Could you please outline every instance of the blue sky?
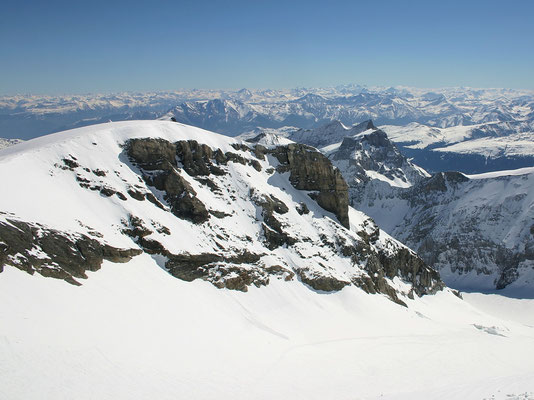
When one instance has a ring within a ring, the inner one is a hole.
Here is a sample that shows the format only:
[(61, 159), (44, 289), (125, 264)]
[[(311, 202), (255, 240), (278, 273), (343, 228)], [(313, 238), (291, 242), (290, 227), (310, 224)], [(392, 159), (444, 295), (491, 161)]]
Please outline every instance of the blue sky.
[(0, 94), (31, 93), (48, 94), (129, 91), (172, 90), (180, 88), (268, 88), (327, 86), (348, 83), (375, 85), (405, 85), (422, 87), (462, 86), (485, 87), (534, 88), (534, 1), (430, 1), (251, 1), (118, 1), (3, 1), (0, 7)]

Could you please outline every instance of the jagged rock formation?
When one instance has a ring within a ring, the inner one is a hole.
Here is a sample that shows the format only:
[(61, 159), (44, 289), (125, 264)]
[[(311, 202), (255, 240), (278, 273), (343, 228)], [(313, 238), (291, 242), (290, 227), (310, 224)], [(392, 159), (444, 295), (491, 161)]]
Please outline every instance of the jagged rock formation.
[(348, 206), (348, 187), (341, 174), (337, 169), (332, 168), (331, 164), (326, 157), (312, 148), (299, 144), (289, 144), (289, 145), (275, 148), (271, 153), (277, 158), (281, 165), (277, 168), (279, 172), (290, 172), (290, 181), (294, 187), (300, 190), (315, 191), (319, 192), (314, 197), (318, 204), (326, 210), (334, 213), (342, 225), (349, 229)]
[[(353, 284), (371, 293), (382, 293), (402, 305), (404, 298), (433, 293), (443, 287), (438, 274), (427, 267), (415, 254), (377, 228), (373, 222), (348, 206), (347, 186), (340, 173), (323, 154), (305, 145), (293, 144), (268, 148), (260, 145), (247, 145), (225, 137), (170, 122), (131, 122), (118, 125), (117, 133), (103, 129), (91, 135), (76, 137), (73, 143), (66, 139), (51, 152), (39, 148), (46, 156), (33, 159), (22, 151), (21, 157), (0, 159), (0, 171), (16, 170), (21, 162), (37, 164), (30, 171), (49, 171), (41, 183), (48, 189), (61, 182), (58, 190), (66, 190), (65, 197), (76, 196), (77, 200), (68, 203), (74, 207), (47, 208), (47, 221), (60, 221), (62, 226), (72, 226), (72, 219), (78, 221), (78, 238), (93, 234), (111, 244), (98, 251), (98, 242), (89, 242), (104, 259), (126, 245), (140, 248), (129, 256), (142, 251), (153, 256), (171, 275), (186, 281), (203, 279), (220, 288), (247, 291), (249, 287), (267, 285), (273, 278), (288, 281), (297, 279), (317, 291), (334, 291)], [(1, 200), (22, 219), (29, 208), (23, 206), (27, 201), (13, 190)], [(76, 204), (91, 204), (91, 210), (76, 208)], [(12, 185), (9, 175), (3, 174), (7, 186)], [(62, 231), (44, 224), (42, 229)], [(7, 264), (19, 261), (9, 258)], [(95, 268), (92, 262), (87, 269)]]

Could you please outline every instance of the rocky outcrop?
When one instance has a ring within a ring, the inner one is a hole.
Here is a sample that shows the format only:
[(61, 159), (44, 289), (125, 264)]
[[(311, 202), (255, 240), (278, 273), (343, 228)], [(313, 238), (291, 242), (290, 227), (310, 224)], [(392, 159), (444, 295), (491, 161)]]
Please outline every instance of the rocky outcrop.
[(121, 249), (113, 247), (81, 234), (71, 234), (48, 228), (42, 225), (7, 218), (4, 222), (0, 220), (0, 272), (5, 264), (12, 265), (31, 274), (36, 272), (44, 276), (65, 280), (72, 284), (79, 285), (78, 279), (87, 279), (86, 271), (97, 271), (101, 266), (103, 260), (107, 260), (120, 263), (129, 261), (133, 256), (141, 254), (142, 250), (134, 249)]
[(204, 204), (196, 197), (196, 193), (189, 183), (181, 175), (177, 166), (177, 155), (181, 154), (188, 170), (195, 175), (210, 173), (209, 167), (210, 159), (206, 157), (213, 155), (210, 148), (204, 145), (192, 145), (188, 142), (180, 142), (176, 144), (160, 139), (131, 139), (127, 145), (127, 153), (129, 157), (143, 172), (143, 180), (149, 185), (165, 193), (164, 198), (169, 205), (172, 213), (178, 217), (198, 224), (207, 221), (210, 215)]
[(165, 266), (172, 275), (180, 279), (187, 281), (192, 281), (196, 279), (201, 279), (209, 281), (217, 287), (222, 288), (227, 288), (233, 290), (247, 291), (249, 286), (253, 284), (257, 287), (264, 286), (269, 283), (269, 275), (281, 275), (285, 272), (289, 273), (287, 269), (269, 271), (260, 263), (260, 259), (264, 254), (256, 254), (245, 251), (241, 253), (232, 255), (222, 255), (210, 253), (198, 254), (181, 254), (177, 255), (167, 254), (168, 261), (166, 262)]
[(340, 172), (335, 168), (327, 158), (315, 149), (305, 145), (299, 144), (288, 144), (290, 145), (277, 147), (270, 151), (278, 160), (280, 164), (278, 168), (279, 172), (290, 172), (289, 180), (296, 189), (317, 192), (313, 197), (322, 208), (335, 214), (341, 224), (346, 228), (350, 227), (348, 215), (348, 187)]
[[(160, 254), (166, 257), (165, 267), (173, 276), (186, 281), (201, 279), (208, 281), (218, 287), (246, 291), (250, 285), (260, 286), (268, 284), (270, 275), (283, 275), (284, 279), (291, 279), (296, 275), (300, 281), (315, 290), (328, 292), (337, 291), (348, 285), (356, 285), (371, 293), (383, 293), (399, 304), (404, 304), (390, 281), (397, 277), (414, 286), (409, 296), (433, 293), (443, 287), (438, 274), (431, 270), (412, 252), (395, 245), (398, 251), (384, 250), (380, 247), (380, 233), (376, 226), (358, 232), (359, 240), (347, 235), (347, 231), (339, 228), (333, 236), (321, 235), (321, 240), (316, 245), (319, 253), (338, 254), (350, 258), (354, 266), (363, 266), (363, 273), (351, 277), (339, 277), (328, 272), (327, 258), (318, 262), (322, 268), (310, 267), (288, 268), (281, 265), (277, 270), (267, 266), (261, 261), (264, 254), (253, 254), (246, 251), (235, 251), (222, 244), (219, 252), (170, 254), (156, 239), (151, 239), (152, 231), (134, 217), (130, 217), (125, 230), (149, 254)], [(348, 213), (348, 187), (340, 173), (325, 156), (313, 148), (300, 144), (292, 144), (270, 148), (258, 145), (251, 149), (245, 145), (235, 144), (234, 149), (242, 153), (223, 152), (193, 141), (182, 141), (174, 143), (149, 139), (133, 139), (127, 145), (127, 152), (130, 159), (140, 170), (146, 183), (165, 193), (165, 199), (176, 216), (201, 224), (206, 220), (193, 218), (190, 204), (197, 196), (188, 181), (192, 178), (208, 186), (211, 192), (221, 195), (226, 192), (218, 178), (230, 173), (226, 166), (231, 162), (250, 166), (260, 172), (262, 168), (257, 160), (265, 160), (265, 155), (275, 156), (279, 163), (276, 169), (277, 173), (289, 173), (289, 181), (297, 190), (305, 190), (322, 208), (335, 214), (340, 223), (346, 228), (350, 227)], [(287, 204), (271, 194), (261, 193), (250, 187), (247, 198), (257, 206), (256, 221), (260, 223), (263, 235), (260, 239), (268, 252), (279, 248), (290, 249), (298, 254), (308, 248), (309, 238), (291, 235), (285, 217), (292, 207), (301, 216), (310, 212), (305, 203)], [(217, 240), (228, 241), (225, 233), (216, 234)], [(276, 171), (272, 169), (266, 171), (270, 176)], [(208, 216), (217, 214), (210, 209)], [(232, 214), (225, 214), (217, 217), (224, 218)], [(249, 153), (250, 157), (243, 156), (243, 152)]]

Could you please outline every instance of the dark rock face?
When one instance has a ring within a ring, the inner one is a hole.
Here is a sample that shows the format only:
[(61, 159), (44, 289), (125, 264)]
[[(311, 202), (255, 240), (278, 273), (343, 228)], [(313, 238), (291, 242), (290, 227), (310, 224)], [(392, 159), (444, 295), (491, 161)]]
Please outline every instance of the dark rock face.
[(188, 169), (196, 175), (203, 174), (209, 174), (209, 168), (206, 163), (206, 155), (212, 155), (211, 149), (205, 145), (199, 146), (198, 143), (180, 142), (177, 145), (161, 139), (131, 139), (127, 145), (127, 151), (129, 158), (139, 166), (143, 172), (143, 178), (147, 184), (165, 192), (165, 199), (168, 203), (173, 214), (180, 218), (186, 219), (196, 223), (202, 223), (208, 220), (210, 215), (203, 203), (196, 197), (196, 193), (191, 186), (180, 174), (177, 169), (177, 152), (183, 156), (184, 168), (186, 163)]
[(133, 139), (127, 142), (127, 148), (128, 156), (137, 163), (142, 168), (149, 171), (156, 170), (166, 170), (170, 169), (169, 164), (176, 166), (176, 145), (165, 140), (161, 139)]
[(440, 280), (439, 273), (427, 266), (422, 259), (414, 255), (408, 250), (403, 248), (398, 251), (392, 256), (384, 254), (379, 255), (380, 262), (385, 272), (385, 276), (391, 279), (397, 276), (401, 276), (411, 284), (415, 293), (419, 296), (427, 294), (433, 294), (444, 287)]
[(459, 172), (449, 171), (451, 172), (444, 172), (438, 173), (427, 179), (421, 182), (417, 189), (426, 193), (435, 191), (446, 192), (448, 189), (447, 183), (450, 186), (456, 186), (457, 184), (466, 182), (469, 180), (466, 176)]
[(6, 219), (7, 223), (0, 222), (0, 268), (7, 263), (31, 274), (37, 272), (44, 276), (63, 279), (72, 284), (80, 284), (75, 278), (88, 278), (84, 271), (97, 271), (101, 266), (103, 260), (108, 260), (114, 262), (128, 262), (133, 256), (141, 254), (142, 250), (134, 249), (119, 249), (102, 243), (85, 235), (77, 234), (68, 234), (39, 225), (11, 219)]
[(300, 144), (288, 144), (290, 145), (277, 147), (272, 153), (278, 160), (281, 164), (279, 168), (281, 172), (290, 171), (290, 182), (297, 190), (318, 191), (315, 199), (320, 206), (326, 210), (334, 213), (337, 217), (340, 223), (346, 228), (350, 227), (348, 215), (348, 187), (340, 172), (334, 168), (328, 158), (323, 155), (316, 150), (308, 146)]
[[(246, 252), (230, 256), (225, 256), (211, 253), (197, 254), (181, 254), (177, 255), (167, 254), (168, 260), (166, 263), (166, 267), (173, 276), (186, 281), (192, 281), (196, 279), (210, 280), (216, 287), (243, 291), (247, 291), (249, 286), (253, 283), (256, 287), (267, 285), (269, 282), (268, 273), (263, 268), (259, 267), (258, 263), (263, 254), (256, 254), (245, 251)], [(240, 264), (256, 265), (256, 268), (240, 268)]]
[(405, 248), (400, 248), (392, 253), (382, 249), (374, 250), (371, 245), (378, 240), (379, 231), (378, 228), (369, 234), (363, 231), (358, 233), (363, 240), (358, 246), (350, 247), (344, 247), (344, 253), (352, 258), (354, 262), (361, 260), (366, 260), (365, 269), (367, 276), (356, 277), (351, 282), (371, 294), (380, 293), (385, 294), (393, 301), (402, 305), (407, 305), (398, 298), (396, 290), (389, 285), (388, 280), (397, 277), (412, 285), (412, 290), (409, 295), (412, 299), (414, 293), (420, 296), (436, 293), (445, 287), (438, 273), (427, 265), (418, 255)]
[(310, 275), (306, 269), (299, 269), (297, 273), (301, 281), (316, 290), (330, 292), (334, 291), (338, 291), (351, 284), (351, 282), (343, 281), (331, 276)]
[[(238, 154), (231, 152), (224, 153), (219, 149), (213, 150), (208, 146), (193, 140), (183, 141), (172, 143), (162, 139), (142, 138), (144, 139), (132, 139), (127, 142), (126, 149), (129, 159), (140, 168), (145, 182), (157, 189), (165, 192), (165, 200), (169, 205), (173, 214), (180, 218), (199, 224), (206, 222), (210, 217), (210, 213), (205, 206), (196, 196), (197, 194), (180, 172), (182, 170), (199, 181), (205, 183), (213, 190), (217, 190), (216, 185), (206, 177), (210, 175), (225, 175), (224, 166), (231, 162), (250, 165), (258, 171), (262, 170), (261, 166), (257, 160), (245, 158)], [(235, 150), (251, 150), (246, 146), (237, 146)], [(129, 195), (139, 197), (134, 191)]]

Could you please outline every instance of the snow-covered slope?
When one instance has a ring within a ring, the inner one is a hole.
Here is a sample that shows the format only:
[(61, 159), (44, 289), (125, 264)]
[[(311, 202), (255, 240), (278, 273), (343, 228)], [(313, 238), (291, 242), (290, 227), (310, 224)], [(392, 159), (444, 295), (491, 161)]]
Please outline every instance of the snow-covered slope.
[(447, 292), (408, 301), (408, 309), (379, 296), (370, 296), (355, 287), (348, 287), (337, 293), (321, 294), (309, 290), (297, 282), (275, 281), (267, 287), (251, 288), (247, 293), (217, 289), (202, 280), (190, 283), (177, 280), (161, 269), (150, 255), (140, 255), (127, 264), (115, 264), (105, 261), (100, 271), (92, 272), (81, 288), (39, 276), (31, 276), (9, 266), (0, 276), (0, 377), (1, 397), (12, 400), (57, 399), (144, 400), (148, 398), (166, 399), (297, 399), (476, 400), (494, 398), (498, 400), (529, 400), (533, 399), (534, 363), (534, 330), (528, 318), (534, 311), (534, 301), (522, 300), (511, 304), (501, 297), (488, 303), (477, 297), (473, 302), (493, 313), (514, 311), (512, 319), (490, 316)]
[[(123, 262), (142, 251), (152, 255), (173, 275), (183, 280), (205, 279), (217, 286), (246, 291), (252, 285), (266, 285), (273, 279), (291, 280), (297, 279), (315, 290), (334, 291), (349, 285), (356, 285), (371, 293), (381, 292), (400, 303), (404, 297), (432, 293), (441, 288), (440, 278), (408, 249), (382, 232), (366, 217), (349, 210), (346, 183), (325, 157), (312, 148), (294, 144), (267, 149), (263, 146), (250, 147), (230, 138), (173, 122), (151, 121), (132, 121), (77, 129), (43, 137), (3, 150), (0, 154), (0, 175), (5, 193), (0, 200), (0, 243), (7, 252), (0, 260), (28, 271), (64, 279), (78, 285), (88, 270), (96, 270), (103, 258)], [(71, 262), (77, 256), (80, 262)]]
[(18, 139), (8, 139), (0, 138), (0, 150), (14, 145), (19, 143), (23, 142), (22, 140)]

